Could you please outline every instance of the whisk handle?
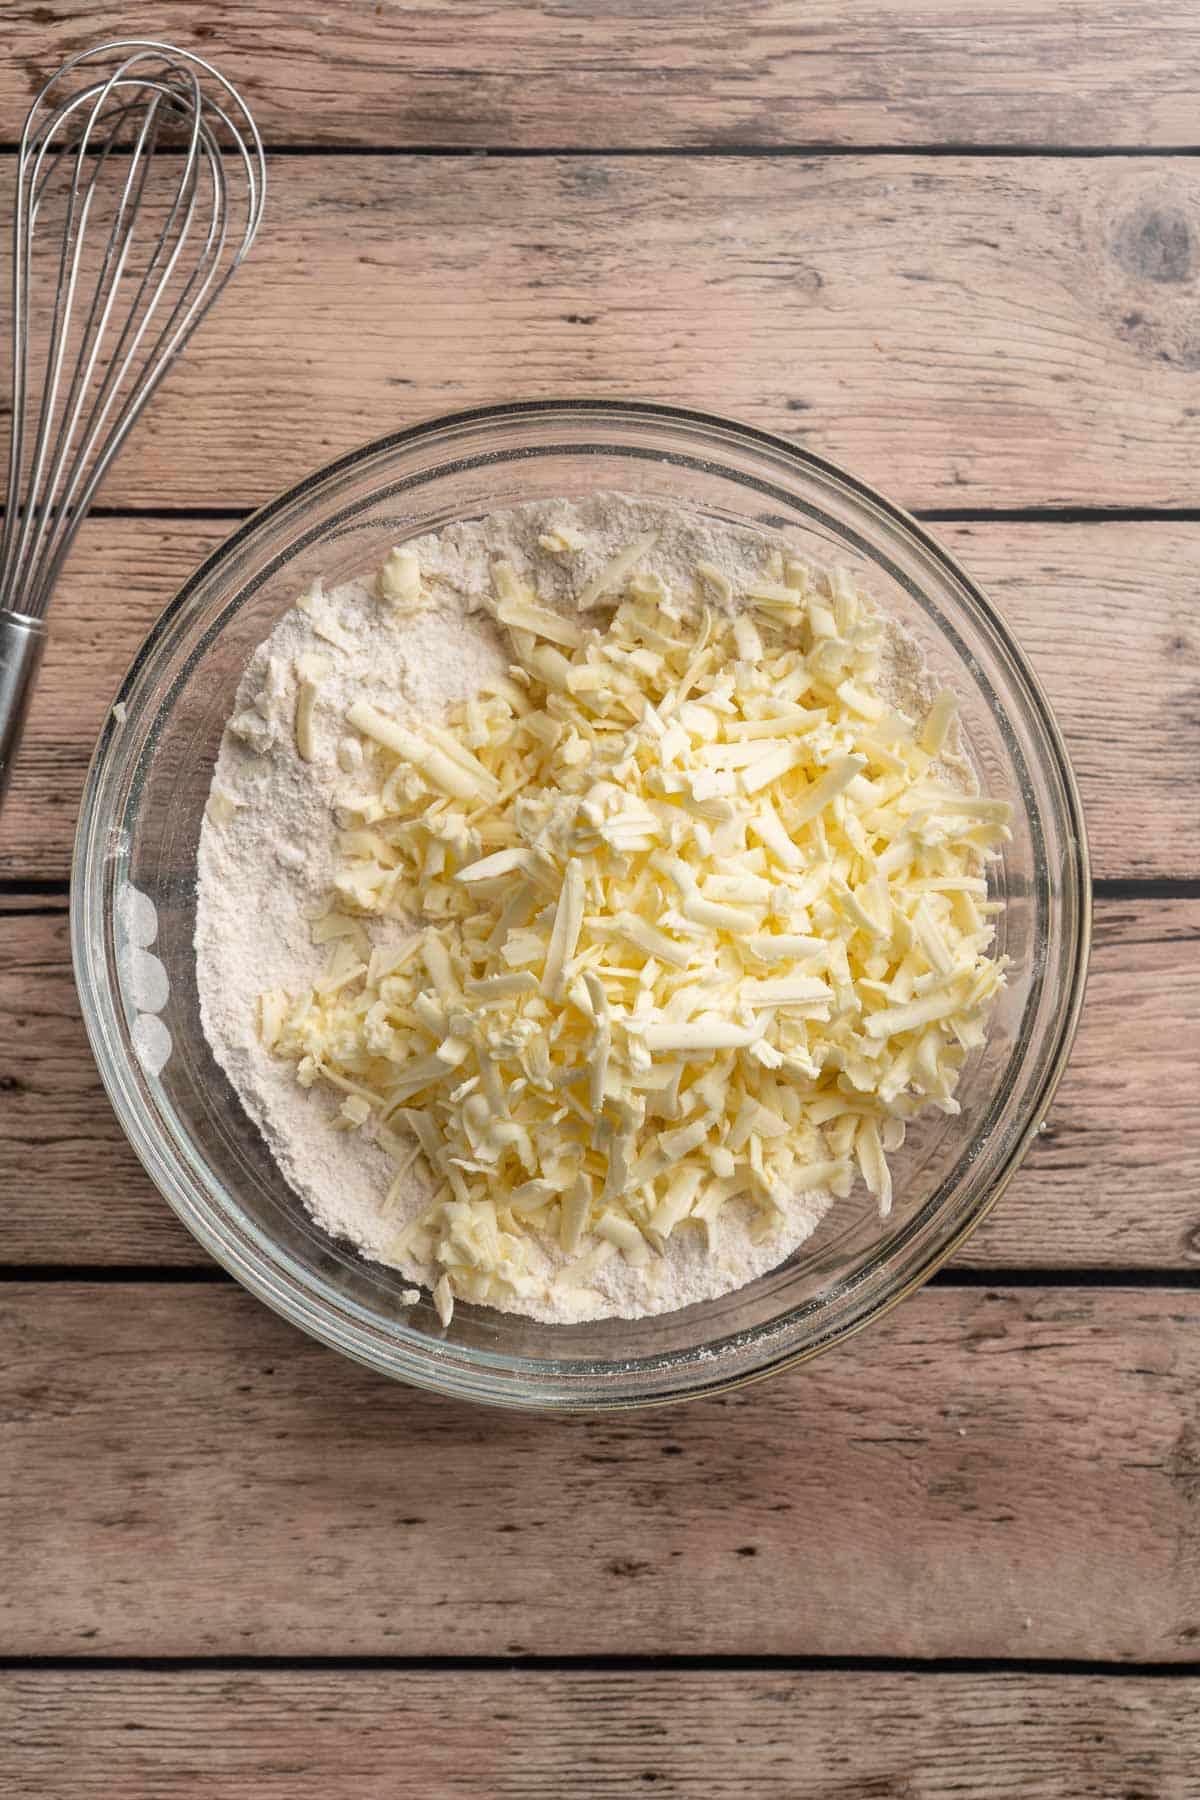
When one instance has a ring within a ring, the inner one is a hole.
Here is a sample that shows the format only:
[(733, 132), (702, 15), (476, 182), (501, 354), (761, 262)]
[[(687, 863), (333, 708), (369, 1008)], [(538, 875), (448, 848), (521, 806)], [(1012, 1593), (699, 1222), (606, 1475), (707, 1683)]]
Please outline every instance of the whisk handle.
[(2, 806), (13, 766), (19, 747), (29, 703), (46, 641), (46, 627), (42, 619), (8, 609), (0, 609), (0, 806)]

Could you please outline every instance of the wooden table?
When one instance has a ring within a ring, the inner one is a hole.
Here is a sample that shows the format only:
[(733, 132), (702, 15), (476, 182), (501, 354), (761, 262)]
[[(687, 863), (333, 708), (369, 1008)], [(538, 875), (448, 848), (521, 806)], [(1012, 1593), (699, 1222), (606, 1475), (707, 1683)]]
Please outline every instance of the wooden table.
[[(0, 1430), (0, 1792), (30, 1796), (408, 1797), (659, 1795), (785, 1797), (1195, 1796), (1200, 1790), (1200, 625), (1200, 162), (1200, 26), (1194, 1), (1044, 0), (563, 1), (544, 7), (450, 0), (290, 6), (161, 0), (137, 24), (209, 54), (247, 91), (272, 151), (268, 222), (252, 260), (119, 462), (61, 586), (43, 682), (3, 826), (0, 937)], [(301, 1337), (212, 1267), (150, 1187), (114, 1124), (86, 1047), (68, 965), (66, 912), (71, 833), (89, 745), (131, 650), (179, 581), (239, 516), (317, 462), (423, 414), (506, 396), (638, 395), (721, 409), (830, 454), (929, 518), (995, 596), (1029, 651), (1066, 728), (1092, 826), (1098, 934), (1084, 1024), (1048, 1128), (1000, 1206), (955, 1264), (884, 1322), (818, 1364), (751, 1390), (660, 1414), (562, 1423), (472, 1412), (377, 1380)], [(69, 52), (131, 27), (122, 8), (37, 6), (1, 4), (0, 132), (6, 168), (31, 91)]]

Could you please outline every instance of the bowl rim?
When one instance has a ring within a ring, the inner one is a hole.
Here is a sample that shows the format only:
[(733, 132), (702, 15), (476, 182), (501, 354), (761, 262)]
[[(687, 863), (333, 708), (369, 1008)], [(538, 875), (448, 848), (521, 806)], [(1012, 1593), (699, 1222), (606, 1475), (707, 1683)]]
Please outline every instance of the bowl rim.
[[(101, 783), (118, 744), (111, 708), (105, 715), (85, 775), (72, 851), (70, 890), (70, 936), (74, 972), (84, 1023), (98, 1071), (121, 1128), (160, 1195), (214, 1260), (272, 1310), (319, 1341), (382, 1374), (451, 1397), (533, 1412), (570, 1414), (630, 1410), (676, 1403), (745, 1386), (807, 1361), (854, 1336), (923, 1286), (962, 1246), (992, 1210), (1020, 1166), (1052, 1103), (1073, 1046), (1086, 993), (1092, 930), (1092, 877), (1085, 813), (1066, 744), (1039, 678), (1000, 613), (947, 547), (914, 515), (838, 463), (772, 432), (705, 410), (641, 400), (566, 397), (515, 400), (432, 414), (318, 465), (253, 511), (208, 553), (161, 610), (135, 650), (113, 700), (123, 702), (196, 592), (243, 544), (308, 494), (372, 458), (403, 450), (453, 429), (495, 426), (541, 418), (630, 420), (719, 432), (750, 448), (764, 450), (839, 485), (910, 538), (966, 592), (1017, 668), (1050, 753), (1065, 802), (1065, 825), (1076, 903), (1073, 955), (1041, 1084), (992, 1186), (948, 1238), (925, 1252), (905, 1280), (850, 1318), (832, 1325), (811, 1342), (766, 1355), (751, 1367), (705, 1378), (692, 1353), (686, 1382), (665, 1389), (582, 1396), (555, 1379), (556, 1393), (542, 1397), (524, 1380), (476, 1391), (480, 1371), (439, 1380), (437, 1365), (386, 1367), (361, 1343), (361, 1327), (347, 1329), (323, 1297), (295, 1283), (287, 1272), (228, 1245), (217, 1224), (168, 1181), (161, 1149), (105, 1035), (83, 902), (94, 881), (92, 828)], [(630, 1363), (654, 1366), (652, 1355)]]

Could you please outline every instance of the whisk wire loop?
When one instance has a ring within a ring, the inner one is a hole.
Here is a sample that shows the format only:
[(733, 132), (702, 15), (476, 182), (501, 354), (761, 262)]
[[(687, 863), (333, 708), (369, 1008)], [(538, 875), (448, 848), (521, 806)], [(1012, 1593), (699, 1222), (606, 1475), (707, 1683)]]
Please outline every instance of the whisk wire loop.
[[(210, 63), (163, 42), (139, 39), (104, 44), (72, 57), (36, 96), (21, 139), (14, 215), (13, 408), (9, 434), (8, 487), (0, 545), (0, 607), (39, 620), (98, 486), (153, 391), (250, 248), (262, 217), (266, 165), (260, 136), (242, 96)], [(31, 345), (37, 309), (46, 317), (40, 398), (33, 400)], [(75, 92), (62, 92), (74, 71), (103, 62), (116, 64)], [(56, 256), (38, 258), (39, 233), (60, 233)], [(34, 283), (48, 260), (53, 290), (47, 307)], [(108, 232), (96, 249), (100, 223)]]

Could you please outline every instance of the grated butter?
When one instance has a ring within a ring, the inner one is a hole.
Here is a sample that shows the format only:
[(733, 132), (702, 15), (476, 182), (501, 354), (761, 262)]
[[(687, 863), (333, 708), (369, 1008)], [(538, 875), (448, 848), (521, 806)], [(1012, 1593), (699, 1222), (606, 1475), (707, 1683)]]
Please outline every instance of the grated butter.
[[(799, 1191), (848, 1192), (856, 1169), (885, 1214), (893, 1202), (887, 1158), (923, 1106), (952, 1111), (959, 1072), (1005, 975), (992, 945), (982, 865), (1007, 834), (1007, 806), (939, 784), (931, 766), (955, 729), (953, 696), (939, 693), (920, 722), (899, 714), (880, 690), (880, 620), (844, 572), (817, 576), (775, 553), (739, 592), (721, 571), (697, 564), (692, 597), (678, 595), (647, 569), (659, 533), (647, 531), (619, 550), (583, 585), (575, 618), (535, 594), (506, 559), (495, 563), (487, 607), (508, 637), (512, 663), (438, 725), (360, 697), (338, 723), (337, 760), (359, 783), (342, 816), (333, 912), (314, 925), (314, 940), (332, 944), (325, 969), (307, 992), (263, 994), (258, 1014), (264, 1047), (339, 1094), (338, 1129), (387, 1134), (426, 1164), (433, 1199), (392, 1244), (393, 1255), (435, 1270), (434, 1305), (448, 1324), (456, 1296), (493, 1304), (536, 1300), (547, 1279), (536, 1243), (549, 1237), (573, 1260), (550, 1279), (578, 1290), (615, 1256), (640, 1269), (689, 1228), (715, 1246), (722, 1212), (736, 1201), (767, 1240)], [(294, 747), (306, 763), (318, 753), (314, 721), (327, 668), (312, 656), (295, 667)], [(380, 600), (405, 612), (423, 604), (420, 561), (401, 547), (380, 574)], [(405, 949), (373, 951), (360, 923), (374, 918), (412, 925)], [(307, 605), (319, 635), (337, 649), (349, 634), (320, 594)], [(544, 548), (573, 557), (585, 547), (563, 526)], [(601, 599), (613, 610), (606, 623), (582, 616)]]

